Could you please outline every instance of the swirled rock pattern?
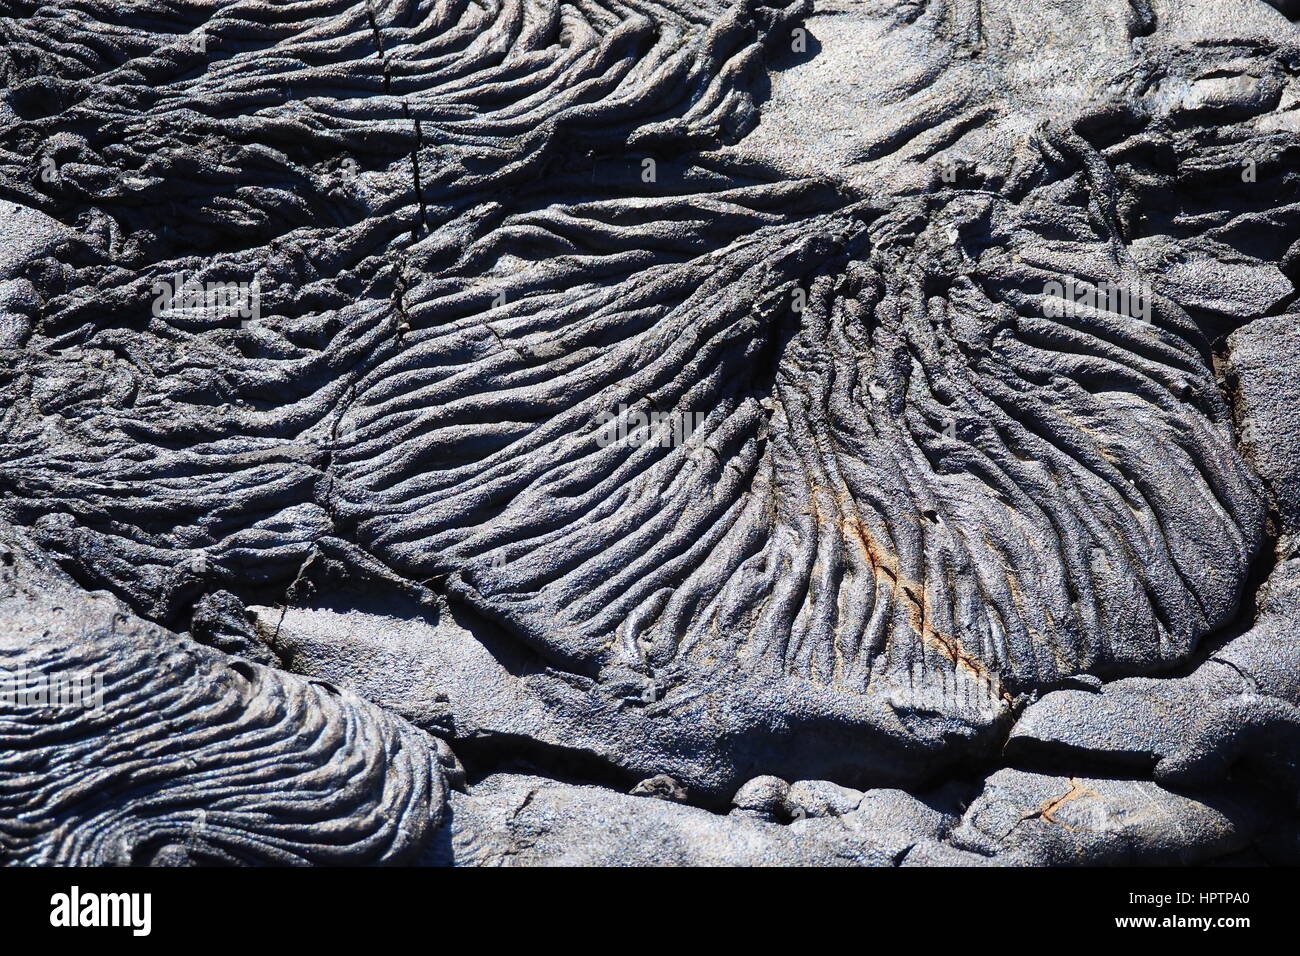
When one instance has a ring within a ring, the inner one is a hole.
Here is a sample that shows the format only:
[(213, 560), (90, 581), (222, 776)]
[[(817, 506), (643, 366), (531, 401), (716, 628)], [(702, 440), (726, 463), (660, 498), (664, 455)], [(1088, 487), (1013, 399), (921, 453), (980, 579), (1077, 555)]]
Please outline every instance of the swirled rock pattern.
[[(254, 694), (287, 700), (284, 721), (337, 720), (389, 757), (363, 792), (406, 805), (377, 860), (428, 842), (408, 818), (441, 805), (438, 788), (414, 784), (423, 732), (448, 737), (471, 764), (539, 751), (571, 773), (720, 808), (753, 777), (918, 788), (996, 761), (1006, 738), (1031, 761), (1124, 752), (1164, 784), (1217, 785), (1235, 761), (1222, 741), (1253, 726), (1245, 755), (1273, 753), (1295, 741), (1294, 696), (1225, 701), (1211, 724), (1126, 747), (1111, 731), (1151, 688), (1192, 701), (1225, 665), (1210, 657), (1220, 634), (1241, 648), (1294, 644), (1290, 605), (1250, 627), (1260, 566), (1293, 520), (1286, 437), (1287, 378), (1250, 330), (1288, 337), (1300, 267), (1300, 32), (1264, 2), (916, 0), (852, 3), (781, 0), (259, 0), (7, 2), (0, 16), (0, 296), (0, 514), (88, 589), (109, 591), (139, 618), (256, 663)], [(1099, 844), (1041, 853), (959, 836), (921, 835), (954, 851), (1043, 863), (1104, 852)], [(278, 666), (345, 686), (407, 719), (367, 716), (262, 667)], [(123, 678), (185, 668), (148, 655), (121, 665)], [(96, 639), (61, 643), (59, 654), (95, 654)], [(1058, 724), (1075, 711), (1098, 714), (1073, 731)]]
[(235, 660), (142, 621), (107, 594), (85, 594), (7, 535), (0, 550), (0, 670), (5, 698), (0, 714), (0, 862), (32, 865), (382, 864), (409, 861), (424, 848), (438, 825), (447, 791), (436, 747), (422, 733), (348, 693), (259, 665)]

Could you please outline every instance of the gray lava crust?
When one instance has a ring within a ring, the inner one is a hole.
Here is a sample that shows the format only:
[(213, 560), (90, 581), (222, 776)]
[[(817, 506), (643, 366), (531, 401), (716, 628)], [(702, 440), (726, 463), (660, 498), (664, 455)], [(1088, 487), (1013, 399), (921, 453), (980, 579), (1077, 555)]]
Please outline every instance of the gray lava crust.
[(0, 0), (0, 861), (15, 864), (1053, 865), (1300, 861), (1300, 31), (1294, 4), (1226, 0)]

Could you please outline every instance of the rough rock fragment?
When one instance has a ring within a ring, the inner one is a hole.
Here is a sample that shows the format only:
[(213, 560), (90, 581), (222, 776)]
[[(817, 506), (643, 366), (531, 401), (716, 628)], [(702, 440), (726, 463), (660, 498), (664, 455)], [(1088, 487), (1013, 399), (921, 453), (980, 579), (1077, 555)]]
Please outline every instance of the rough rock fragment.
[[(1048, 776), (1007, 769), (993, 774), (951, 835), (951, 844), (957, 850), (977, 853), (997, 862), (1019, 865), (1183, 865), (1211, 860), (1247, 848), (1277, 807), (1271, 807), (1256, 794), (1219, 790), (1193, 798), (1166, 790), (1151, 781)], [(934, 862), (945, 862), (942, 853)]]
[[(718, 816), (701, 809), (664, 801), (641, 799), (597, 787), (566, 784), (538, 777), (493, 775), (464, 794), (452, 794), (448, 819), (425, 863), (465, 865), (856, 865), (893, 866), (912, 846), (925, 839), (938, 839), (948, 819), (908, 795), (890, 792), (880, 798), (880, 812), (859, 810), (842, 816), (799, 820), (783, 825), (741, 815)], [(909, 814), (902, 805), (909, 802), (919, 808)]]

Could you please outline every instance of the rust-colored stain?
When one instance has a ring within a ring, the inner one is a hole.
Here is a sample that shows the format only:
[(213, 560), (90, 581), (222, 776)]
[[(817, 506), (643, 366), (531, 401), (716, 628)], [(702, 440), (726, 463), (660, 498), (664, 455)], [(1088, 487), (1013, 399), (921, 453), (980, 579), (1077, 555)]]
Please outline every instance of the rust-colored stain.
[(1071, 789), (1066, 793), (1058, 797), (1053, 798), (1043, 803), (1036, 815), (1052, 823), (1071, 828), (1069, 825), (1055, 819), (1053, 814), (1070, 802), (1085, 796), (1101, 797), (1099, 793), (1092, 789), (1083, 787), (1075, 777), (1070, 777)]
[(896, 557), (880, 548), (870, 532), (856, 515), (850, 513), (839, 519), (840, 533), (848, 535), (858, 544), (877, 577), (887, 578), (894, 593), (904, 604), (910, 625), (925, 644), (935, 650), (961, 670), (988, 684), (991, 690), (1006, 703), (1011, 703), (1011, 696), (1002, 686), (999, 677), (988, 669), (982, 662), (968, 653), (956, 637), (940, 632), (931, 625), (924, 588), (901, 575)]

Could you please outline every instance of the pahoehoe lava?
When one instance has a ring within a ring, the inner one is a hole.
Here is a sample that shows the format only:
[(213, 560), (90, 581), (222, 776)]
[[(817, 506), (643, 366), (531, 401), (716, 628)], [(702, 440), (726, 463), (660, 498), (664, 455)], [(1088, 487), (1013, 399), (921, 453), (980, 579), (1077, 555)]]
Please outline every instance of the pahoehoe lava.
[[(99, 674), (105, 700), (88, 712), (0, 701), (0, 859), (21, 863), (766, 862), (952, 863), (1175, 862), (1299, 853), (1300, 653), (1295, 556), (1300, 405), (1300, 35), (1284, 4), (1163, 0), (139, 0), (0, 1), (0, 670)], [(514, 847), (504, 833), (521, 791), (540, 794), (546, 838)], [(584, 813), (629, 820), (584, 846)], [(1174, 838), (1151, 813), (1186, 821)]]

